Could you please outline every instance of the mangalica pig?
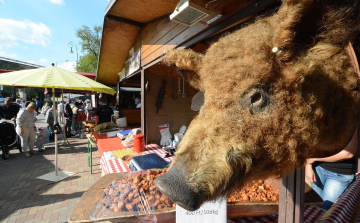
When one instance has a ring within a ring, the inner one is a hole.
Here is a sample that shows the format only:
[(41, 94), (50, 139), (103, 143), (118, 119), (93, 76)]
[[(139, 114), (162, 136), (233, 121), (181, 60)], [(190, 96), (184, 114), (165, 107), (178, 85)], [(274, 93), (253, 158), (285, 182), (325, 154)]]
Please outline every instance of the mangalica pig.
[(276, 13), (268, 17), (259, 19), (254, 23), (223, 37), (211, 46), (204, 55), (188, 49), (177, 49), (167, 53), (164, 63), (177, 66), (193, 87), (205, 92), (205, 102), (196, 118), (192, 121), (178, 148), (175, 159), (168, 172), (156, 179), (156, 185), (160, 191), (186, 210), (197, 210), (203, 202), (225, 194), (238, 187), (255, 180), (271, 177), (282, 177), (298, 168), (303, 167), (307, 158), (329, 156), (342, 150), (350, 140), (358, 123), (359, 104), (360, 96), (357, 75), (354, 64), (349, 58), (349, 45), (358, 34), (360, 23), (360, 1), (348, 0), (283, 0), (282, 5)]

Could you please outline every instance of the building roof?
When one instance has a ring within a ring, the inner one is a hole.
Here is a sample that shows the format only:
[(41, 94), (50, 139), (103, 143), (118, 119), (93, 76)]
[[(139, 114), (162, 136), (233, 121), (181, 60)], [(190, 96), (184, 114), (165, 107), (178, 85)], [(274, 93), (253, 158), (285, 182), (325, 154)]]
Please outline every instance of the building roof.
[(179, 0), (128, 0), (112, 0), (105, 11), (101, 44), (98, 65), (96, 81), (100, 82), (106, 85), (115, 86), (119, 79), (118, 73), (121, 71), (128, 57), (128, 53), (134, 43), (136, 38), (140, 31), (140, 26), (150, 22), (158, 18), (169, 14), (173, 12)]

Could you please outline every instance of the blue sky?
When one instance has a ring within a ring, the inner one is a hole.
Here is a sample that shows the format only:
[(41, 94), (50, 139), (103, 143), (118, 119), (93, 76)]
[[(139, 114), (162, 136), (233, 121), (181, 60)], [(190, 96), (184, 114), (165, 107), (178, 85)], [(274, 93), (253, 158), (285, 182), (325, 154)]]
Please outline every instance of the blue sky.
[[(80, 28), (83, 24), (92, 28), (96, 25), (103, 25), (104, 11), (111, 0), (0, 0), (0, 56), (44, 66), (49, 66), (53, 63), (57, 62), (57, 66), (66, 70), (75, 71), (73, 68), (76, 62), (76, 51), (73, 47), (74, 54), (70, 54), (70, 48), (67, 44), (71, 41), (78, 45), (79, 58), (82, 54), (81, 47), (79, 43), (80, 39), (76, 37), (76, 29)], [(63, 61), (68, 60), (68, 62)]]

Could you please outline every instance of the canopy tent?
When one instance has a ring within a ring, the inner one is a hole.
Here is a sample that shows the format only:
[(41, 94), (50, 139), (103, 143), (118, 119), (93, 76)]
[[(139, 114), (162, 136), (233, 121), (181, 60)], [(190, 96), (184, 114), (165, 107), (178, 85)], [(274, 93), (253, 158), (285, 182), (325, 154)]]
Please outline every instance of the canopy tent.
[[(55, 94), (68, 93), (77, 94), (81, 94), (85, 95), (86, 94), (90, 94), (94, 92), (92, 91), (86, 91), (80, 90), (66, 89), (62, 91), (60, 89), (56, 89), (55, 92)], [(92, 73), (78, 72), (74, 72), (81, 75), (82, 75), (95, 81), (96, 76), (97, 75)], [(44, 94), (52, 94), (52, 89), (50, 88), (45, 88)]]
[[(51, 67), (33, 69), (10, 72), (0, 75), (0, 85), (14, 86), (29, 87), (52, 88), (52, 91), (55, 92), (55, 89), (69, 89), (91, 91), (95, 91), (110, 94), (112, 95), (116, 93), (116, 91), (104, 85), (82, 75), (51, 66)], [(60, 180), (64, 179), (73, 174), (65, 171), (62, 171), (59, 176), (57, 165), (58, 141), (57, 133), (55, 136), (55, 175), (51, 174), (54, 172), (52, 172), (38, 178), (54, 181), (56, 182)], [(53, 101), (53, 104), (55, 104), (55, 94), (53, 93), (52, 97)], [(58, 123), (57, 122), (57, 117), (55, 114), (54, 124)], [(54, 113), (56, 113), (56, 107), (54, 107)]]

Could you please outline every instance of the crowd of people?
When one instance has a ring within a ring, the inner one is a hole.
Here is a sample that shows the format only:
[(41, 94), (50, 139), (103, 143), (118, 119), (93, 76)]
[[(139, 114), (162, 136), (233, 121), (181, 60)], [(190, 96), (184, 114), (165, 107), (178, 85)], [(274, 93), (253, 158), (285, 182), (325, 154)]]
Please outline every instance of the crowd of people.
[[(65, 128), (64, 128), (66, 137), (73, 137), (80, 132), (79, 130), (83, 128), (82, 122), (86, 120), (86, 113), (92, 110), (92, 109), (89, 99), (84, 102), (81, 100), (73, 102), (69, 98), (64, 105), (62, 102), (51, 106), (47, 101), (40, 109), (40, 102), (36, 99), (32, 102), (28, 101), (26, 102), (20, 99), (14, 100), (8, 96), (0, 106), (0, 120), (9, 120), (16, 123), (16, 133), (20, 136), (22, 149), (26, 157), (29, 157), (34, 154), (34, 144), (40, 153), (43, 151), (43, 139), (48, 137), (49, 141), (55, 141), (55, 133), (56, 127), (54, 123), (55, 116), (60, 124), (64, 124)], [(43, 128), (36, 128), (37, 115), (43, 114), (47, 125), (48, 136), (45, 136)], [(56, 109), (56, 112), (54, 116), (54, 105)]]

